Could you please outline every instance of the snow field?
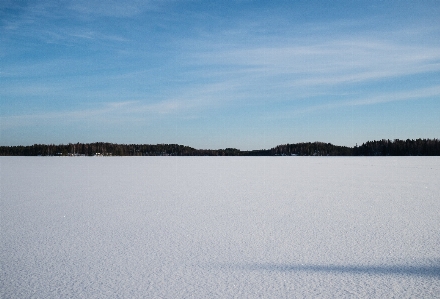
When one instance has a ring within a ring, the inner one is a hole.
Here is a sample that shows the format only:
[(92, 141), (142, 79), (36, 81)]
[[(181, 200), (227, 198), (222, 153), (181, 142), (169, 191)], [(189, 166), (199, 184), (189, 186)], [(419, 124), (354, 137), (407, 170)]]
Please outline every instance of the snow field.
[(0, 157), (1, 188), (0, 211), (0, 298), (122, 298), (328, 298), (334, 297), (357, 298), (440, 298), (440, 159), (436, 157), (111, 157)]

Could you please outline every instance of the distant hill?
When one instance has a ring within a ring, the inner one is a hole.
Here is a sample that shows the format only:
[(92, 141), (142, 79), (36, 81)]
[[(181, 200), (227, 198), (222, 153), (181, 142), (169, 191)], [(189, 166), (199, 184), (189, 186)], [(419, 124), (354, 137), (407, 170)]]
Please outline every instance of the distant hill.
[(59, 144), (61, 145), (47, 144), (36, 144), (29, 146), (0, 146), (0, 156), (118, 156), (293, 156), (388, 156), (440, 156), (440, 141), (437, 139), (430, 139), (402, 140), (396, 139), (391, 141), (383, 139), (378, 141), (369, 141), (359, 146), (352, 147), (338, 146), (330, 143), (314, 142), (289, 144), (279, 145), (274, 148), (248, 151), (242, 151), (234, 148), (218, 149), (196, 149), (188, 146), (173, 144), (158, 144), (154, 145), (146, 144), (119, 144), (99, 142), (93, 143)]

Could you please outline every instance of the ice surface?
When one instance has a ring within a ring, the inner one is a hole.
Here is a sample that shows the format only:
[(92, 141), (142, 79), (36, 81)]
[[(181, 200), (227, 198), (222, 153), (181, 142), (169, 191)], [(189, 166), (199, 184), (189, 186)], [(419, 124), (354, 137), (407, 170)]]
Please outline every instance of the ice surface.
[(1, 188), (0, 211), (0, 298), (303, 298), (336, 297), (359, 298), (440, 298), (440, 158), (436, 157), (112, 157), (0, 157)]

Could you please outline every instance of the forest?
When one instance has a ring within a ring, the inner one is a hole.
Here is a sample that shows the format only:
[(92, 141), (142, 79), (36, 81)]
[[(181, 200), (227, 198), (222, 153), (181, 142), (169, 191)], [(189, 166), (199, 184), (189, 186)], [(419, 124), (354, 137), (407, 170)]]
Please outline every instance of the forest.
[(52, 144), (36, 144), (28, 146), (0, 146), (0, 156), (440, 156), (440, 141), (437, 139), (424, 139), (390, 140), (383, 139), (376, 141), (368, 141), (359, 146), (351, 147), (333, 145), (332, 143), (315, 142), (299, 143), (278, 145), (270, 149), (266, 149), (247, 151), (243, 151), (234, 148), (218, 149), (196, 149), (188, 146), (173, 144), (118, 144), (101, 142), (91, 143), (73, 143), (56, 145)]

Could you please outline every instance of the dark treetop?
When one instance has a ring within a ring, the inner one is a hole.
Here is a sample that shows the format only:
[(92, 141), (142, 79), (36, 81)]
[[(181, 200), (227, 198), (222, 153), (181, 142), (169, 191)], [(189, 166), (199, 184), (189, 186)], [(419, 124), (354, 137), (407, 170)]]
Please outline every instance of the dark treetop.
[(400, 139), (390, 140), (383, 139), (378, 141), (369, 141), (359, 146), (352, 147), (338, 146), (330, 143), (314, 142), (278, 145), (274, 148), (248, 151), (242, 151), (234, 148), (218, 149), (214, 150), (208, 149), (195, 149), (188, 146), (173, 144), (159, 144), (155, 145), (145, 144), (119, 144), (99, 142), (93, 143), (84, 143), (53, 145), (55, 144), (36, 144), (29, 146), (0, 146), (0, 156), (93, 156), (97, 155), (110, 156), (228, 156), (289, 156), (293, 155), (304, 156), (440, 156), (440, 141), (437, 139), (398, 140)]

